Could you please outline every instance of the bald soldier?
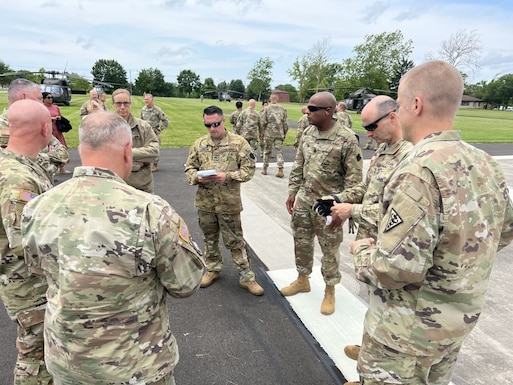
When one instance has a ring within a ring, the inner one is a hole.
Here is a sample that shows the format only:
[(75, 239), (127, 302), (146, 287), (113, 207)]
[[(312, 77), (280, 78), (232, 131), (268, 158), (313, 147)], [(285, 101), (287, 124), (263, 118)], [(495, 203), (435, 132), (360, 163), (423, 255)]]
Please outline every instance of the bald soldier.
[(49, 279), (48, 306), (45, 319), (45, 345), (48, 370), (53, 374), (56, 385), (94, 385), (117, 384), (160, 385), (174, 384), (173, 371), (178, 361), (178, 347), (169, 325), (169, 310), (166, 304), (167, 294), (179, 298), (190, 296), (198, 289), (204, 269), (204, 263), (184, 221), (168, 203), (159, 197), (136, 189), (125, 182), (132, 170), (132, 133), (129, 124), (121, 117), (109, 112), (97, 112), (84, 117), (79, 128), (79, 152), (83, 166), (75, 168), (72, 178), (32, 201), (24, 210), (22, 230), (26, 258), (31, 272), (44, 275)]
[(402, 77), (398, 88), (397, 111), (404, 138), (414, 145), (410, 153), (400, 164), (385, 187), (377, 237), (358, 240), (351, 244), (357, 278), (369, 286), (369, 306), (365, 317), (363, 341), (358, 359), (358, 370), (363, 383), (372, 385), (387, 383), (448, 385), (462, 344), (476, 324), (483, 310), (486, 290), (497, 251), (513, 240), (513, 207), (504, 175), (498, 162), (486, 153), (462, 141), (459, 132), (453, 130), (454, 119), (461, 103), (463, 80), (459, 71), (451, 64), (439, 60), (428, 62), (413, 68)]
[(348, 132), (333, 115), (336, 107), (336, 100), (330, 92), (315, 93), (310, 99), (308, 106), (308, 120), (310, 124), (301, 137), (289, 178), (288, 191), (289, 195), (286, 202), (286, 206), (291, 218), (294, 241), (295, 260), (298, 278), (289, 285), (281, 289), (283, 296), (290, 296), (310, 291), (309, 277), (312, 272), (314, 260), (314, 239), (316, 235), (322, 251), (321, 270), (325, 284), (325, 293), (320, 310), (323, 315), (331, 315), (335, 310), (335, 286), (341, 279), (339, 268), (339, 247), (343, 239), (343, 234), (339, 228), (326, 226), (326, 219), (317, 214), (311, 209), (317, 198), (324, 195), (341, 193), (346, 189), (350, 188), (362, 181), (362, 154), (355, 136)]
[(42, 277), (30, 276), (24, 258), (20, 228), (22, 210), (27, 203), (53, 186), (46, 173), (36, 161), (39, 151), (47, 146), (52, 134), (52, 127), (50, 114), (45, 106), (38, 101), (26, 99), (14, 102), (9, 109), (9, 141), (6, 148), (0, 148), (0, 214), (1, 218), (0, 229), (0, 296), (10, 318), (17, 325), (17, 335), (16, 344), (18, 352), (14, 376), (14, 385), (50, 385), (52, 379), (45, 367), (43, 345), (43, 323), (46, 304), (46, 280)]

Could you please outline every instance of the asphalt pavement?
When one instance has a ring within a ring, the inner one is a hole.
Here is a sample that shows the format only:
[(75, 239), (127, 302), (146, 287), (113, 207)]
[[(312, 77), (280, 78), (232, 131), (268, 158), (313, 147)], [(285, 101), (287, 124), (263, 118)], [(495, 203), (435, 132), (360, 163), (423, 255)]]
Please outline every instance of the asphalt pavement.
[[(344, 365), (354, 366), (353, 362), (341, 361), (340, 354), (345, 343), (341, 333), (355, 344), (361, 337), (335, 318), (362, 311), (365, 305), (365, 290), (352, 277), (351, 261), (346, 254), (349, 238), (341, 245), (343, 281), (337, 288), (337, 310), (334, 316), (318, 316), (318, 307), (322, 298), (315, 297), (322, 282), (314, 280), (312, 293), (297, 295), (293, 303), (279, 294), (280, 280), (295, 275), (293, 255), (290, 250), (292, 243), (285, 206), (287, 178), (281, 179), (272, 176), (275, 166), (270, 167), (271, 175), (265, 177), (260, 174), (260, 162), (254, 179), (243, 185), (243, 226), (252, 257), (252, 264), (258, 280), (265, 290), (264, 297), (255, 297), (239, 287), (237, 271), (233, 268), (229, 253), (224, 250), (225, 262), (221, 280), (185, 299), (168, 298), (173, 332), (180, 348), (180, 361), (175, 371), (177, 385), (199, 385), (216, 384), (223, 385), (264, 384), (269, 385), (306, 384), (342, 384), (347, 380), (353, 380), (354, 373), (345, 374)], [(509, 300), (513, 284), (509, 282), (513, 269), (505, 258), (498, 258), (499, 268), (494, 269), (485, 311), (468, 344), (464, 345), (463, 358), (456, 368), (454, 383), (458, 385), (498, 383), (509, 383), (513, 375), (513, 339), (507, 331), (512, 327), (513, 312)], [(203, 247), (202, 237), (193, 203), (196, 189), (185, 182), (183, 168), (187, 155), (188, 149), (162, 149), (159, 170), (155, 175), (155, 192), (167, 200), (186, 221), (195, 240)], [(0, 385), (12, 385), (12, 369), (16, 358), (15, 339), (15, 327), (7, 317), (5, 310), (0, 310), (0, 338), (3, 342), (0, 352)], [(513, 154), (513, 146), (509, 144), (489, 145), (477, 145), (492, 155), (502, 157)], [(505, 157), (504, 167), (508, 169), (508, 184), (513, 187), (513, 161)], [(287, 172), (294, 157), (294, 149), (288, 146), (284, 150)], [(77, 150), (70, 150), (71, 161), (67, 168), (71, 169), (79, 164)], [(315, 303), (316, 311), (304, 314), (309, 302)], [(70, 176), (57, 175), (57, 184)], [(368, 160), (373, 152), (366, 150), (363, 157)], [(337, 352), (323, 340), (331, 339)], [(320, 334), (311, 324), (320, 325)], [(511, 246), (498, 257), (512, 251)]]

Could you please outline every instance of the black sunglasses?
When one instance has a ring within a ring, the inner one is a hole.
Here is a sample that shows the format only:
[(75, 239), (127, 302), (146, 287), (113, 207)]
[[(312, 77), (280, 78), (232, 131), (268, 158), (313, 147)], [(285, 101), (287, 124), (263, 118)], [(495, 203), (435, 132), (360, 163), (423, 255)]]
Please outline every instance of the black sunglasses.
[(204, 124), (206, 128), (210, 128), (212, 127), (216, 128), (220, 126), (222, 122), (222, 119), (221, 121), (212, 123), (204, 123)]
[(361, 126), (367, 131), (375, 131), (377, 128), (379, 122), (390, 115), (391, 113), (396, 111), (396, 109), (395, 109), (391, 111), (382, 116), (373, 122), (369, 124)]
[(45, 98), (49, 99), (53, 99), (53, 96), (48, 96)]
[(307, 108), (310, 112), (315, 112), (321, 110), (326, 110), (330, 109), (330, 107), (326, 107), (318, 106), (308, 105)]

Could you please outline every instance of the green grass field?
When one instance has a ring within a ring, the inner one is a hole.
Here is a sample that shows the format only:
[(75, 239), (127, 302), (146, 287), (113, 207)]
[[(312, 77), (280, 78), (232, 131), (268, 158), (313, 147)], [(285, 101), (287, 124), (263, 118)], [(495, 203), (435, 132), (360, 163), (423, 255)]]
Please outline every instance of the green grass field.
[[(202, 112), (205, 107), (212, 104), (220, 106), (223, 110), (228, 121), (229, 114), (235, 110), (235, 102), (222, 102), (206, 99), (202, 102), (198, 99), (168, 98), (155, 97), (155, 104), (162, 108), (170, 120), (170, 127), (161, 133), (162, 147), (167, 148), (185, 148), (190, 146), (194, 140), (207, 132), (203, 125)], [(513, 113), (505, 111), (494, 111), (478, 109), (460, 109), (455, 122), (455, 129), (461, 130), (463, 139), (472, 143), (513, 143)], [(62, 115), (70, 120), (74, 129), (64, 135), (70, 148), (76, 148), (78, 144), (79, 109), (83, 102), (88, 99), (88, 95), (73, 95), (71, 106), (60, 106)], [(301, 115), (301, 104), (293, 103), (284, 103), (290, 120), (297, 121)], [(132, 114), (138, 118), (144, 104), (142, 96), (135, 96), (132, 100)], [(351, 111), (354, 130), (364, 136), (364, 131), (361, 127), (361, 120), (359, 115)], [(290, 128), (284, 145), (290, 146), (294, 142), (295, 130)], [(7, 106), (6, 92), (2, 91), (0, 95), (0, 110)], [(110, 97), (107, 101), (108, 108), (112, 110)], [(231, 125), (227, 122), (227, 126), (231, 129)], [(243, 103), (246, 109), (247, 103)]]

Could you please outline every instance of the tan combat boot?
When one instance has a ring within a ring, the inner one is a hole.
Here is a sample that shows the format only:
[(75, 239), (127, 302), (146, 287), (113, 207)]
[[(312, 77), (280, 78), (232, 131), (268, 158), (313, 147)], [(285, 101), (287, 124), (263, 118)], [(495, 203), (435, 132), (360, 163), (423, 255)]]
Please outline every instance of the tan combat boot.
[(267, 175), (267, 168), (264, 167), (261, 173), (263, 175)]
[(353, 360), (358, 360), (358, 358), (360, 350), (360, 346), (358, 345), (348, 345), (344, 347), (344, 352), (346, 356)]
[(276, 177), (281, 178), (283, 178), (284, 177), (283, 168), (279, 168), (278, 173), (277, 172)]
[(307, 275), (299, 274), (298, 278), (293, 282), (289, 285), (281, 289), (281, 291), (282, 295), (286, 296), (290, 296), (294, 295), (298, 293), (306, 292), (310, 292), (311, 288), (310, 285), (309, 278)]
[(259, 296), (263, 295), (264, 293), (264, 289), (255, 281), (246, 281), (244, 282), (240, 282), (240, 287), (245, 289), (249, 291), (252, 295)]
[(206, 272), (203, 276), (201, 280), (200, 287), (203, 288), (210, 286), (214, 281), (219, 279), (220, 277), (220, 273), (215, 271), (213, 272)]
[(321, 305), (321, 313), (325, 315), (330, 315), (334, 313), (335, 309), (335, 287), (330, 285), (326, 285), (324, 298)]

